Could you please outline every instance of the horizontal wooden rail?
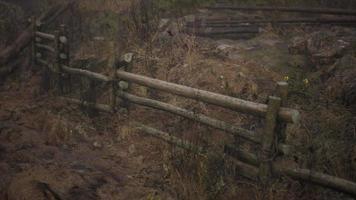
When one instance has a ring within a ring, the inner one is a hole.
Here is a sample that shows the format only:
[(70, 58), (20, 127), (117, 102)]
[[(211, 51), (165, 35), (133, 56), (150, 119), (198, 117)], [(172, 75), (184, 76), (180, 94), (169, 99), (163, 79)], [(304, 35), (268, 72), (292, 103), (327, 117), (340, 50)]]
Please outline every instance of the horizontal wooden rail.
[[(237, 110), (243, 112), (253, 114), (261, 117), (266, 113), (267, 105), (243, 100), (223, 95), (201, 90), (163, 81), (142, 76), (122, 71), (117, 71), (117, 76), (122, 79), (136, 83), (170, 92), (176, 94), (210, 103)], [(94, 79), (107, 82), (111, 81), (110, 77), (97, 73), (91, 72), (87, 70), (72, 68), (66, 66), (62, 66), (63, 70), (68, 73), (82, 75)], [(280, 118), (288, 122), (294, 123), (298, 122), (299, 118), (299, 113), (297, 110), (286, 108), (282, 108), (279, 114)]]
[(234, 134), (234, 135), (256, 143), (260, 143), (260, 136), (257, 134), (251, 131), (233, 126), (223, 121), (211, 118), (205, 115), (196, 113), (173, 105), (154, 100), (146, 98), (140, 97), (124, 92), (119, 91), (118, 96), (122, 98), (127, 100), (132, 103), (157, 109), (169, 112), (189, 119), (194, 120), (214, 128), (228, 132)]
[(55, 35), (50, 34), (42, 32), (37, 31), (35, 34), (36, 34), (36, 36), (46, 39), (51, 40), (55, 40)]
[[(192, 144), (187, 141), (182, 140), (167, 133), (148, 126), (140, 124), (136, 124), (136, 128), (141, 131), (142, 131), (168, 143), (175, 145), (183, 149), (187, 150), (192, 151), (195, 153), (201, 154), (205, 154), (206, 152), (203, 148)], [(258, 169), (255, 167), (251, 165), (246, 164), (240, 161), (235, 159), (231, 159), (236, 168), (236, 173), (250, 179), (255, 180), (258, 174)]]
[(211, 27), (215, 25), (234, 25), (250, 23), (252, 24), (265, 23), (299, 23), (318, 24), (322, 24), (320, 23), (329, 24), (351, 24), (356, 23), (356, 19), (321, 19), (316, 18), (312, 19), (274, 19), (276, 20), (270, 19), (243, 19), (245, 20), (237, 19), (228, 19), (230, 20), (225, 19), (207, 20), (206, 22), (206, 26)]
[(90, 72), (91, 71), (81, 69), (73, 68), (66, 66), (62, 66), (62, 70), (67, 73), (72, 74), (86, 76), (88, 78), (94, 79), (99, 81), (108, 82), (112, 80), (107, 76), (98, 73)]
[(45, 60), (44, 60), (40, 58), (36, 58), (36, 61), (42, 65), (47, 66), (45, 67), (49, 67), (50, 64)]
[[(285, 175), (295, 179), (299, 179), (326, 187), (332, 188), (337, 190), (351, 194), (356, 195), (356, 183), (343, 179), (335, 177), (326, 174), (310, 171), (312, 170), (305, 169), (288, 167), (283, 164), (273, 163), (273, 170), (274, 174)], [(159, 130), (140, 124), (136, 125), (138, 129), (174, 145), (176, 145), (184, 149), (193, 151), (197, 153), (203, 153), (205, 152), (202, 148), (177, 138), (169, 134)], [(237, 160), (233, 163), (237, 165), (237, 169), (241, 172), (241, 175), (251, 178), (258, 176), (258, 169), (254, 166), (258, 166), (259, 162), (256, 156), (245, 152), (241, 153), (240, 151), (240, 156), (242, 155), (246, 156), (242, 159), (248, 160), (252, 165), (248, 165)]]
[(285, 175), (295, 179), (303, 180), (309, 182), (320, 185), (321, 186), (332, 188), (336, 190), (354, 195), (356, 195), (356, 183), (340, 178), (321, 173), (312, 171), (308, 169), (294, 168), (290, 168), (286, 166), (275, 164), (274, 163), (273, 168), (273, 169), (275, 173), (281, 175)]
[(235, 34), (250, 33), (255, 34), (260, 32), (259, 28), (257, 27), (243, 27), (239, 29), (225, 30), (210, 30), (208, 29), (204, 31), (200, 32), (198, 30), (197, 34), (202, 35), (211, 35), (228, 34)]
[(84, 105), (82, 106), (88, 107), (104, 112), (111, 113), (113, 112), (111, 106), (110, 106), (103, 104), (91, 103), (86, 101), (82, 101), (77, 99), (62, 97), (60, 99), (68, 102), (71, 103), (79, 105)]
[(312, 8), (292, 7), (274, 7), (260, 6), (262, 7), (256, 6), (244, 6), (224, 5), (219, 5), (215, 6), (212, 6), (204, 7), (208, 9), (223, 10), (232, 10), (253, 11), (269, 11), (290, 12), (310, 13), (317, 14), (323, 14), (342, 15), (347, 15), (356, 16), (356, 10), (337, 9), (319, 8)]
[(192, 144), (190, 142), (182, 140), (169, 134), (159, 130), (155, 129), (151, 127), (140, 124), (136, 124), (136, 127), (137, 129), (149, 134), (153, 136), (163, 140), (171, 144), (177, 145), (179, 147), (189, 150), (193, 151), (193, 152), (201, 154), (206, 152), (202, 148)]
[[(340, 178), (321, 173), (312, 171), (308, 169), (294, 168), (288, 167), (284, 165), (286, 164), (273, 163), (273, 172), (278, 175), (285, 175), (295, 179), (298, 179), (314, 183), (323, 186), (335, 189), (344, 192), (356, 195), (356, 183)], [(236, 158), (248, 163), (254, 166), (259, 166), (259, 161), (256, 155), (240, 150), (226, 144), (225, 149), (225, 153)]]
[[(218, 105), (243, 112), (252, 114), (263, 117), (267, 109), (267, 105), (243, 100), (223, 95), (201, 90), (188, 87), (151, 78), (122, 71), (117, 71), (117, 76), (122, 79), (154, 88), (191, 98)], [(72, 68), (63, 65), (62, 69), (68, 73), (82, 75), (94, 79), (107, 82), (111, 81), (110, 77), (97, 73), (91, 72), (87, 70)], [(297, 110), (286, 108), (282, 108), (279, 114), (281, 119), (285, 120), (287, 122), (295, 123), (299, 121), (299, 113)]]
[(228, 155), (238, 159), (254, 166), (259, 166), (259, 162), (257, 157), (255, 154), (247, 152), (243, 150), (241, 150), (230, 145), (225, 145), (224, 148), (224, 153)]
[[(118, 78), (138, 84), (157, 89), (167, 92), (186, 97), (198, 100), (227, 108), (244, 113), (249, 114), (256, 115), (254, 116), (264, 117), (267, 111), (267, 105), (243, 100), (211, 92), (193, 88), (172, 83), (135, 74), (122, 71), (117, 71), (116, 75)], [(279, 118), (287, 122), (292, 123), (298, 123), (300, 116), (298, 111), (293, 109), (285, 108), (281, 108), (279, 114)]]
[(56, 52), (54, 48), (47, 45), (41, 44), (36, 44), (36, 47), (42, 49), (49, 51), (53, 53), (55, 53)]

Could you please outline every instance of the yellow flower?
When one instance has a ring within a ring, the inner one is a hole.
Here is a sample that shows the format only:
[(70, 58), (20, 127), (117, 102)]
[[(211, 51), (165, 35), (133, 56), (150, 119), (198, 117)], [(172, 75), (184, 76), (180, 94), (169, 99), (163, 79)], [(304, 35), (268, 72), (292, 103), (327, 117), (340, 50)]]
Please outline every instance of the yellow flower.
[(309, 80), (308, 79), (304, 79), (303, 82), (306, 86), (307, 85), (309, 84)]
[(284, 79), (286, 81), (290, 80), (289, 79), (289, 76), (285, 76)]

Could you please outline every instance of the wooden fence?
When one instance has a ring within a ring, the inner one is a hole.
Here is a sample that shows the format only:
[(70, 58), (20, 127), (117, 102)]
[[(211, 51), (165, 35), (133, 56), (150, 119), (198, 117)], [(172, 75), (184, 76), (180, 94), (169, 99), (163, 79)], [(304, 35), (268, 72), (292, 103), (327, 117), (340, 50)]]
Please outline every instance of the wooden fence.
[[(112, 92), (111, 105), (99, 104), (93, 101), (89, 102), (71, 98), (61, 98), (69, 102), (93, 108), (103, 112), (112, 113), (117, 112), (119, 105), (127, 105), (118, 102), (118, 98), (125, 102), (160, 110), (195, 121), (199, 122), (205, 125), (221, 130), (252, 143), (261, 146), (258, 155), (237, 148), (239, 147), (225, 145), (225, 154), (234, 158), (234, 162), (239, 173), (244, 176), (265, 182), (276, 175), (284, 175), (334, 189), (351, 194), (356, 195), (356, 183), (343, 179), (305, 169), (295, 168), (286, 166), (275, 161), (275, 155), (287, 155), (295, 149), (292, 146), (285, 144), (285, 132), (287, 123), (298, 123), (300, 116), (299, 111), (287, 107), (288, 85), (286, 82), (278, 82), (276, 91), (274, 95), (268, 97), (268, 104), (257, 103), (203, 90), (164, 81), (128, 72), (132, 66), (133, 54), (126, 54), (120, 63), (123, 63), (122, 67), (115, 68), (111, 77), (85, 70), (70, 67), (69, 44), (63, 24), (59, 31), (54, 35), (42, 32), (39, 25), (34, 23), (34, 38), (33, 43), (34, 57), (34, 61), (45, 66), (45, 70), (51, 70), (59, 74), (60, 80), (67, 75), (73, 75), (82, 76), (92, 80), (104, 82), (111, 87)], [(145, 97), (140, 97), (130, 93), (129, 91), (131, 83), (137, 84), (173, 94), (229, 109), (233, 111), (250, 115), (265, 119), (265, 126), (262, 134), (241, 128), (220, 120), (173, 105)], [(199, 153), (205, 153), (207, 150), (201, 147), (196, 146), (187, 141), (180, 139), (169, 134), (151, 127), (140, 124), (136, 127), (143, 132), (144, 132), (185, 149)], [(57, 55), (51, 61), (45, 61), (44, 52)], [(51, 41), (54, 46), (43, 43), (43, 40)], [(58, 84), (59, 90), (62, 91), (61, 84)]]

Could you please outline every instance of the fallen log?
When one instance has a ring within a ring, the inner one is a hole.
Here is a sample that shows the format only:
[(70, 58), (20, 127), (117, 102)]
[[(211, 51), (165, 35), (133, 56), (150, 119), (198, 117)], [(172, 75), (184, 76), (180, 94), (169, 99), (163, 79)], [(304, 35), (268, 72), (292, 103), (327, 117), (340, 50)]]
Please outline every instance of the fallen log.
[(210, 6), (204, 7), (208, 9), (219, 10), (231, 10), (252, 11), (269, 11), (290, 12), (298, 12), (303, 13), (320, 14), (341, 15), (345, 15), (356, 16), (356, 10), (337, 9), (321, 8), (313, 8), (293, 7), (276, 7), (260, 6), (262, 7), (254, 6), (244, 6), (224, 5), (218, 5), (214, 6)]
[[(189, 87), (155, 79), (127, 72), (121, 71), (117, 71), (116, 74), (118, 78), (138, 84), (153, 88), (178, 95), (198, 100), (220, 106), (240, 112), (253, 115), (260, 117), (264, 117), (267, 111), (267, 105), (265, 104), (258, 103), (244, 100), (224, 95), (207, 91), (202, 90)], [(293, 109), (285, 108), (281, 108), (279, 114), (278, 113), (279, 118), (289, 123), (298, 123), (300, 116), (298, 111)]]
[[(13, 44), (0, 51), (0, 67), (2, 67), (14, 58), (30, 43), (33, 36), (33, 31), (31, 26), (26, 29), (26, 30), (19, 34), (17, 38), (13, 43)], [(50, 23), (55, 20), (58, 16), (66, 10), (72, 5), (74, 4), (74, 0), (73, 2), (65, 4), (66, 5), (58, 7), (58, 6), (54, 7), (40, 17), (38, 20), (41, 24), (46, 25)], [(49, 18), (50, 16), (50, 19), (46, 19)], [(57, 12), (60, 11), (62, 12)]]
[(96, 109), (96, 110), (108, 113), (112, 113), (113, 111), (111, 107), (111, 106), (103, 104), (91, 103), (92, 102), (82, 101), (77, 99), (62, 97), (60, 97), (60, 99), (68, 102), (71, 103), (78, 105), (80, 105), (91, 108)]

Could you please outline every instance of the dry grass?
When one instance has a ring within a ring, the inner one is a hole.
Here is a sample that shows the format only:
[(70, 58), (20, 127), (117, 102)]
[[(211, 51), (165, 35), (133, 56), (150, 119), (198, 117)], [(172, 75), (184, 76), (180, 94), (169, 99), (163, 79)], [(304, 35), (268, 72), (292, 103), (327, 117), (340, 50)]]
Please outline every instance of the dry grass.
[[(120, 22), (126, 28), (125, 35), (126, 46), (136, 54), (136, 62), (134, 72), (173, 82), (242, 98), (261, 101), (260, 95), (267, 95), (262, 85), (255, 82), (261, 76), (268, 80), (277, 80), (280, 76), (273, 72), (256, 66), (250, 61), (235, 63), (206, 56), (201, 50), (206, 47), (194, 36), (181, 34), (177, 23), (178, 30), (174, 36), (162, 37), (156, 28), (157, 24), (157, 15), (152, 15), (151, 10), (146, 10), (135, 2), (123, 1), (122, 8), (118, 1), (81, 1), (81, 9), (98, 11), (97, 7), (100, 3), (100, 11), (109, 10), (115, 12), (122, 12), (128, 13), (128, 17)], [(344, 130), (350, 125), (349, 116), (338, 113), (331, 113), (327, 110), (322, 110), (318, 112), (310, 113), (311, 117), (305, 120), (294, 136), (303, 144), (308, 144), (305, 153), (306, 157), (299, 157), (306, 167), (347, 178), (352, 177), (348, 168), (354, 167), (354, 162), (344, 165), (356, 155), (351, 150), (355, 147), (345, 148), (347, 139)], [(226, 184), (236, 184), (235, 180), (230, 179), (223, 169), (227, 166), (220, 158), (213, 155), (202, 157), (175, 148), (162, 145), (162, 150), (164, 157), (163, 162), (179, 197), (183, 199), (211, 199), (224, 198), (223, 194), (233, 188)], [(221, 135), (221, 133), (182, 119), (173, 120), (160, 113), (153, 117), (144, 112), (137, 120), (155, 124), (162, 127), (162, 120), (169, 132), (194, 143), (221, 152), (221, 145), (232, 139)], [(144, 87), (135, 86), (132, 91), (142, 96), (157, 97), (173, 104), (185, 107), (232, 122), (237, 125), (250, 123), (252, 119), (219, 109), (169, 95), (154, 92)], [(241, 197), (243, 199), (282, 199), (291, 198), (288, 194), (290, 190), (277, 182), (266, 188), (246, 182), (242, 188), (234, 188), (235, 192), (231, 198)], [(112, 57), (112, 50), (106, 42), (94, 44), (83, 45), (78, 57)], [(54, 143), (67, 140), (69, 131), (61, 128), (69, 126), (57, 116), (56, 121), (50, 123), (44, 130), (49, 132), (50, 141)], [(296, 84), (292, 84), (292, 90), (309, 95), (310, 90), (303, 85), (300, 78), (296, 78)], [(119, 139), (124, 139), (131, 135), (132, 131), (129, 125), (121, 127)], [(248, 187), (252, 187), (251, 191), (252, 195), (244, 192)], [(305, 99), (299, 99), (297, 103), (306, 103)], [(208, 46), (210, 52), (214, 47)], [(346, 138), (340, 141), (340, 137)], [(153, 28), (148, 28), (151, 24)]]

